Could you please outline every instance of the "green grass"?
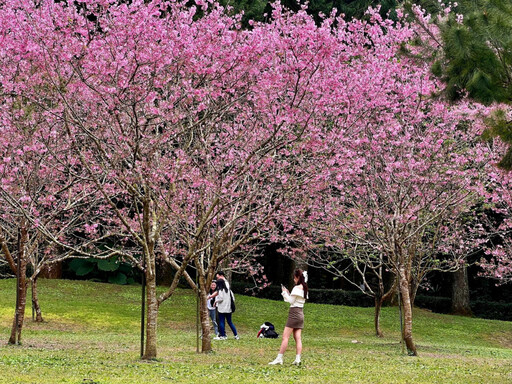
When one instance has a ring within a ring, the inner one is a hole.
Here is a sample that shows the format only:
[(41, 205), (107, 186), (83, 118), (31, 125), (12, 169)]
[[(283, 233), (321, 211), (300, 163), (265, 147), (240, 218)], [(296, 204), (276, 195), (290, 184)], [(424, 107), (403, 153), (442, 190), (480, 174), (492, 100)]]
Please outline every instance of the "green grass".
[(283, 366), (267, 366), (279, 349), (280, 340), (257, 339), (256, 335), (263, 321), (273, 321), (281, 334), (287, 315), (287, 303), (239, 296), (234, 321), (243, 339), (214, 342), (214, 352), (208, 355), (196, 353), (196, 301), (190, 290), (180, 290), (160, 308), (159, 322), (158, 359), (152, 363), (139, 360), (140, 342), (140, 287), (62, 280), (43, 280), (39, 282), (40, 297), (45, 323), (39, 324), (31, 322), (29, 310), (21, 346), (7, 346), (14, 308), (14, 280), (0, 280), (0, 375), (0, 383), (285, 383), (512, 383), (512, 323), (435, 314), (415, 309), (414, 334), (420, 357), (410, 357), (403, 354), (399, 340), (399, 321), (397, 308), (384, 308), (382, 318), (385, 337), (381, 339), (373, 337), (373, 309), (313, 304), (307, 304), (305, 310), (306, 324), (303, 334), (303, 365), (297, 368), (289, 365), (294, 357), (294, 341), (290, 342)]

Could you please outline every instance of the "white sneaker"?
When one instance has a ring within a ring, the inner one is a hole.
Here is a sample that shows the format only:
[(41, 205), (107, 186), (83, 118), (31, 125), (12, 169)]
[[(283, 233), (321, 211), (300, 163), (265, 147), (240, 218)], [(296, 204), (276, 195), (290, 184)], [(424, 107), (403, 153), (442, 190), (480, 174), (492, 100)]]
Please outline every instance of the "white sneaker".
[(238, 340), (240, 339), (239, 335), (235, 335), (234, 337), (237, 341)]
[(282, 357), (277, 357), (276, 359), (269, 363), (269, 365), (278, 365), (276, 364), (282, 365), (283, 363), (283, 361)]
[(296, 360), (291, 364), (293, 365), (300, 366), (301, 365), (301, 361), (300, 360)]
[(227, 336), (215, 336), (217, 337), (213, 338), (213, 340), (227, 340)]

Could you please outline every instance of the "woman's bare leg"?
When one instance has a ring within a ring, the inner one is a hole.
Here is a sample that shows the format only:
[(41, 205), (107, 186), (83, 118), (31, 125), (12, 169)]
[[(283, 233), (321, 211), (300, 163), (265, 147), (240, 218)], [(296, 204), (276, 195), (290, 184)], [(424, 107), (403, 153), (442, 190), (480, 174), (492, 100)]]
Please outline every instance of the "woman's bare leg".
[(296, 344), (296, 353), (297, 355), (301, 355), (302, 349), (301, 333), (302, 329), (293, 329), (293, 336), (295, 340)]
[(282, 354), (284, 354), (287, 348), (289, 339), (293, 331), (293, 328), (285, 327), (283, 332), (282, 341), (279, 353)]

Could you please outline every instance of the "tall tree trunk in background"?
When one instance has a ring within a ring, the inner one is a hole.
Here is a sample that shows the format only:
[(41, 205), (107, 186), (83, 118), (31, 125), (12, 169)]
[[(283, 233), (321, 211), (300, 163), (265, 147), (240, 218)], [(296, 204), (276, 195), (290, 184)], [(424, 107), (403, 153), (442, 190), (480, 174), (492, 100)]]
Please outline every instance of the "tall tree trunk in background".
[(419, 283), (415, 281), (414, 281), (410, 284), (409, 285), (409, 293), (411, 305), (411, 308), (414, 304), (416, 295), (419, 287)]
[(412, 334), (412, 304), (410, 298), (409, 285), (408, 281), (407, 276), (403, 267), (399, 268), (400, 280), (400, 291), (403, 309), (404, 322), (403, 327), (403, 339), (405, 342), (407, 349), (409, 355), (417, 356), (417, 351), (413, 341)]
[(43, 322), (43, 319), (41, 310), (38, 299), (37, 287), (38, 275), (31, 280), (32, 301), (32, 304), (35, 311), (36, 316), (35, 321), (38, 322)]
[(7, 261), (12, 272), (12, 273), (16, 274), (16, 266), (13, 258), (10, 252), (3, 234), (2, 229), (0, 226), (0, 247), (2, 250), (3, 255), (4, 253), (4, 257)]
[(379, 337), (385, 337), (380, 326), (380, 316), (383, 303), (390, 299), (396, 293), (397, 285), (395, 279), (393, 284), (387, 292), (384, 292), (384, 284), (382, 281), (379, 285), (379, 294), (375, 298), (375, 307), (374, 320), (376, 336)]
[(374, 320), (376, 336), (379, 337), (384, 337), (384, 335), (381, 329), (380, 324), (380, 316), (382, 305), (384, 300), (382, 295), (377, 295), (379, 296), (375, 296), (375, 305)]
[(466, 264), (459, 269), (453, 273), (452, 298), (451, 313), (456, 315), (467, 316), (472, 316), (472, 312), (470, 306), (469, 283), (468, 281), (467, 268)]
[(48, 279), (60, 279), (62, 276), (62, 261), (56, 261), (58, 262), (51, 263), (47, 265), (42, 268), (40, 273), (39, 276), (40, 277)]
[(225, 273), (225, 277), (229, 284), (231, 284), (232, 280), (232, 271), (230, 267), (230, 263), (231, 263), (229, 255), (228, 257), (224, 258), (221, 263), (221, 270)]
[(308, 265), (306, 261), (302, 259), (297, 258), (293, 260), (294, 262), (294, 270), (297, 269), (302, 269), (303, 271), (307, 271), (308, 269)]
[(11, 334), (8, 343), (11, 344), (15, 344), (21, 341), (21, 336), (24, 319), (26, 304), (27, 285), (26, 276), (26, 270), (28, 262), (27, 258), (25, 256), (25, 248), (28, 238), (28, 233), (24, 221), (20, 225), (20, 237), (18, 245), (18, 255), (17, 272), (19, 275), (19, 281), (16, 288), (17, 290), (18, 301), (16, 308)]
[[(292, 268), (288, 278), (289, 280), (289, 285), (293, 287), (294, 285), (294, 281), (293, 279), (295, 270), (298, 269), (302, 269), (300, 270), (307, 271), (308, 269), (308, 265), (306, 261), (302, 259), (298, 258), (294, 259), (293, 258)], [(310, 282), (308, 280), (308, 287)]]

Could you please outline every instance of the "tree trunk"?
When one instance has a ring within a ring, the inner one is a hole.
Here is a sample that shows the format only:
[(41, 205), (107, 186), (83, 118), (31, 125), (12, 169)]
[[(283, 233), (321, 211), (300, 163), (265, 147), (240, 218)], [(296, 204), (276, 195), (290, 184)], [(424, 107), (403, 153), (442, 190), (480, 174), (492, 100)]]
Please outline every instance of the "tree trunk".
[(162, 258), (158, 258), (160, 259), (157, 262), (158, 266), (157, 269), (157, 285), (162, 286), (169, 286), (171, 285), (173, 281), (174, 273), (173, 267)]
[(200, 317), (202, 336), (202, 344), (201, 353), (210, 353), (212, 350), (210, 332), (211, 323), (210, 322), (209, 312), (207, 308), (207, 297), (206, 292), (201, 289), (199, 294), (200, 300), (200, 312), (199, 310)]
[(2, 229), (0, 226), (0, 248), (1, 248), (5, 258), (7, 261), (10, 267), (11, 271), (15, 274), (16, 274), (16, 266), (15, 264), (12, 256), (7, 245), (7, 243), (3, 235)]
[(419, 283), (418, 282), (414, 282), (409, 285), (409, 294), (411, 305), (411, 307), (413, 307), (415, 300), (416, 295), (419, 287)]
[(146, 360), (155, 359), (157, 356), (157, 330), (158, 308), (156, 285), (155, 262), (154, 264), (154, 258), (151, 267), (145, 269), (146, 285), (147, 318), (146, 323), (146, 333), (145, 350), (142, 359)]
[[(20, 283), (18, 287), (19, 303), (16, 309), (17, 317), (15, 312), (11, 333), (8, 344), (12, 344), (21, 343), (21, 336), (25, 313), (27, 288), (26, 279), (20, 277)], [(21, 263), (25, 265), (20, 268), (20, 273), (24, 273), (26, 268), (26, 263)], [(17, 320), (17, 326), (15, 325)]]
[(58, 261), (47, 265), (42, 268), (39, 276), (43, 278), (50, 279), (60, 279), (62, 276), (62, 261)]
[(308, 269), (308, 265), (305, 259), (299, 258), (297, 258), (293, 260), (293, 267), (294, 267), (292, 272), (296, 271), (294, 270), (296, 269), (300, 269), (304, 271), (307, 271)]
[(381, 329), (380, 324), (380, 315), (383, 302), (383, 296), (377, 297), (376, 295), (375, 300), (375, 310), (374, 319), (376, 336), (379, 337), (384, 337), (384, 335)]
[(393, 281), (393, 283), (387, 292), (384, 291), (384, 283), (383, 278), (379, 277), (380, 281), (378, 289), (378, 293), (375, 297), (375, 319), (374, 317), (376, 337), (384, 337), (383, 333), (380, 326), (380, 316), (383, 303), (389, 300), (394, 297), (397, 289), (397, 283), (395, 278)]
[(412, 334), (412, 306), (410, 297), (409, 286), (408, 280), (403, 266), (399, 271), (400, 275), (400, 289), (401, 297), (403, 308), (404, 321), (403, 332), (403, 339), (405, 342), (408, 354), (413, 356), (417, 356), (417, 351), (413, 341)]
[(35, 311), (36, 316), (35, 321), (38, 322), (43, 322), (43, 319), (41, 310), (38, 299), (37, 286), (38, 275), (31, 280), (32, 300), (32, 304)]
[(472, 312), (470, 306), (469, 285), (468, 280), (467, 269), (465, 265), (453, 273), (452, 298), (451, 313), (456, 315), (467, 316), (472, 316)]
[(291, 271), (288, 275), (288, 278), (289, 286), (293, 286), (295, 285), (294, 280), (294, 276), (295, 270), (300, 269), (304, 271), (308, 271), (308, 266), (305, 260), (301, 258), (294, 258), (293, 261)]
[(194, 260), (196, 267), (196, 273), (198, 273), (197, 280), (198, 284), (199, 310), (199, 318), (200, 322), (202, 339), (201, 348), (201, 353), (208, 353), (212, 351), (210, 332), (210, 321), (209, 312), (207, 308), (207, 299), (210, 283), (213, 279), (216, 268), (215, 263), (211, 263), (207, 270), (206, 274), (204, 270), (202, 262), (199, 257), (195, 256)]
[(221, 263), (223, 272), (224, 270), (226, 280), (231, 284), (232, 280), (232, 271), (230, 267), (230, 265), (231, 261), (229, 256), (225, 258), (224, 258)]
[(24, 319), (26, 304), (27, 285), (26, 278), (27, 259), (26, 259), (24, 250), (28, 237), (27, 228), (22, 223), (20, 233), (20, 238), (18, 246), (18, 266), (19, 282), (16, 287), (18, 300), (14, 317), (11, 333), (8, 344), (15, 344), (21, 342), (21, 336)]

